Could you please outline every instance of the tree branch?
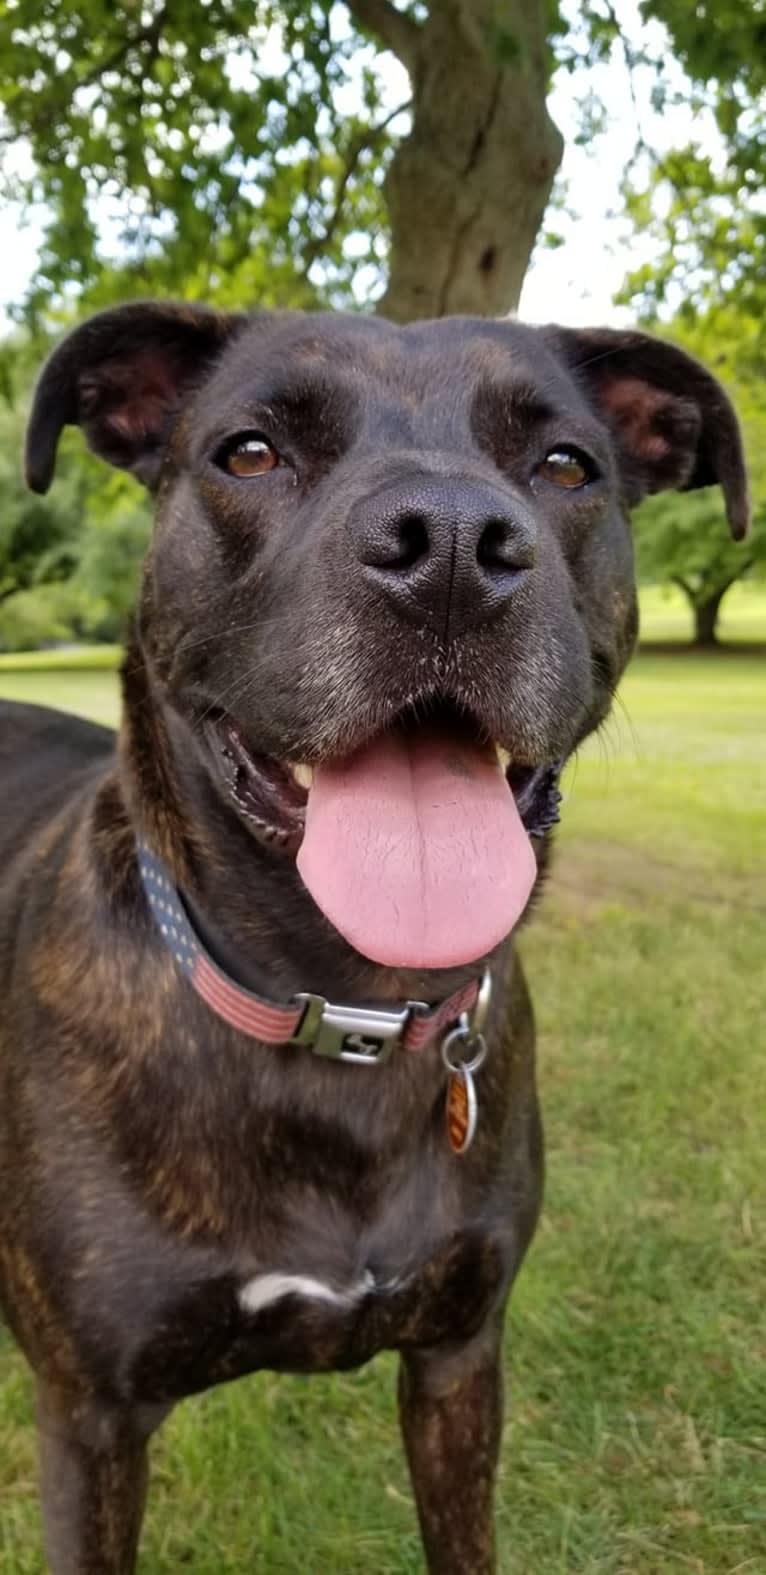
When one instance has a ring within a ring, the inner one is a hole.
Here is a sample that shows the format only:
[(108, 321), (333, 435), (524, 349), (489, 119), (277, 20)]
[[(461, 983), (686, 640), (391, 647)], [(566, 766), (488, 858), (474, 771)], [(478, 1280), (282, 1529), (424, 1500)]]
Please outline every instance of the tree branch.
[(739, 580), (743, 578), (755, 564), (755, 559), (751, 557), (742, 562), (735, 572), (724, 582), (722, 594), (726, 592), (733, 585)]
[[(149, 45), (149, 66), (153, 65), (157, 57), (162, 31), (167, 15), (166, 3), (148, 23), (121, 38), (119, 43), (110, 53), (98, 60), (80, 76), (61, 76), (54, 90), (54, 101), (71, 102), (78, 91), (99, 84), (106, 73), (117, 71), (134, 49)], [(8, 133), (3, 132), (0, 136), (0, 146), (11, 146), (23, 135), (34, 136), (49, 125), (51, 118), (51, 97), (47, 94), (36, 115), (31, 114), (26, 124), (15, 124)]]
[(347, 159), (336, 185), (334, 205), (323, 232), (315, 237), (305, 253), (304, 264), (306, 273), (328, 246), (341, 219), (347, 188), (363, 153), (374, 146), (392, 121), (410, 107), (409, 99), (394, 108), (382, 121), (371, 127), (364, 128), (350, 145)]
[(366, 30), (375, 34), (399, 59), (411, 75), (415, 67), (419, 50), (421, 31), (420, 25), (411, 17), (397, 10), (390, 0), (346, 0), (347, 6), (353, 18)]
[(658, 170), (661, 176), (669, 182), (675, 192), (679, 190), (664, 158), (648, 140), (643, 129), (642, 115), (636, 91), (635, 80), (637, 69), (649, 65), (656, 67), (658, 62), (650, 58), (644, 50), (636, 50), (626, 36), (615, 7), (611, 0), (604, 0), (605, 9), (615, 31), (615, 37), (619, 40), (628, 79), (629, 92), (636, 125), (636, 145), (627, 162), (623, 181), (635, 165), (640, 154), (644, 153), (649, 160), (650, 166)]
[(684, 592), (694, 608), (709, 604), (714, 600), (720, 602), (731, 587), (745, 576), (754, 565), (755, 559), (751, 557), (744, 560), (740, 566), (723, 580), (714, 583), (704, 582), (695, 590), (687, 579), (680, 574), (670, 575), (670, 581)]
[(165, 4), (151, 21), (123, 39), (111, 54), (97, 62), (75, 82), (72, 93), (96, 84), (104, 74), (117, 70), (123, 63), (132, 50), (148, 43), (150, 47), (150, 63), (156, 59), (163, 27), (167, 14), (167, 7)]

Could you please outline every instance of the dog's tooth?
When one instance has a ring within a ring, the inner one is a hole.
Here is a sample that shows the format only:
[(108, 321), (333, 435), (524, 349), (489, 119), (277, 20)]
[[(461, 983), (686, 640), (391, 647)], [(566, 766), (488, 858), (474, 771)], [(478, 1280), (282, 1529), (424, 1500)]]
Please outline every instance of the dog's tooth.
[(511, 755), (509, 751), (496, 744), (496, 749), (497, 757), (503, 771), (507, 771), (511, 763)]
[(294, 780), (303, 790), (309, 791), (313, 785), (314, 771), (312, 766), (306, 763), (301, 762), (299, 763), (291, 763), (289, 767)]

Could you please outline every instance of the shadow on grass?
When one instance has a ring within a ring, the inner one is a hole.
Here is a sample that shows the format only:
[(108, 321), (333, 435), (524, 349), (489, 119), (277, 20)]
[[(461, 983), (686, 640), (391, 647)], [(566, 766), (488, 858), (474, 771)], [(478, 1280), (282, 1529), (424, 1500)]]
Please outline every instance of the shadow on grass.
[(766, 659), (766, 638), (762, 641), (740, 642), (719, 641), (712, 645), (697, 645), (692, 642), (641, 640), (635, 654), (635, 660), (643, 655), (650, 656), (690, 657), (703, 658), (719, 657), (729, 660), (739, 658), (751, 659), (755, 656), (762, 656)]

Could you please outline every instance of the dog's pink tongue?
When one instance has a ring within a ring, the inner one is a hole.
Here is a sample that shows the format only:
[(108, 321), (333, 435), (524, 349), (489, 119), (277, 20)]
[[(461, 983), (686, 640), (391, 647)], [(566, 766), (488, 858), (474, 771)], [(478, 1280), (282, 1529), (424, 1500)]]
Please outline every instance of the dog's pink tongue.
[(317, 768), (309, 795), (304, 839), (298, 855), (298, 871), (315, 902), (341, 934), (362, 954), (389, 967), (440, 968), (472, 961), (485, 954), (511, 931), (524, 909), (535, 878), (535, 858), (512, 795), (497, 761), (471, 743), (424, 730), (416, 736), (388, 733), (346, 761)]

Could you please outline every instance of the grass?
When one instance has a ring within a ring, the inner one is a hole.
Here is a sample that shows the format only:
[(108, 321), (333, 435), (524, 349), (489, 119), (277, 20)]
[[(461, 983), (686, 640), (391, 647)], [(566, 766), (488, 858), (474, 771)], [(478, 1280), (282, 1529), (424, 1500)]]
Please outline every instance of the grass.
[[(639, 656), (608, 729), (584, 749), (569, 775), (555, 872), (537, 918), (522, 940), (539, 1019), (549, 1178), (544, 1220), (514, 1295), (508, 1333), (510, 1408), (498, 1491), (501, 1575), (762, 1575), (766, 1568), (766, 1324), (763, 1311), (766, 1223), (763, 1141), (766, 1065), (762, 1051), (764, 871), (766, 866), (765, 667), (755, 656), (679, 655)], [(413, 1575), (422, 1568), (411, 1497), (396, 1434), (392, 1360), (382, 1358), (358, 1374), (301, 1381), (265, 1374), (187, 1403), (170, 1419), (155, 1448), (153, 1488), (143, 1544), (142, 1575), (287, 1575), (310, 1568), (313, 1575)], [(0, 1347), (0, 1575), (37, 1575), (41, 1560), (36, 1502), (31, 1385), (8, 1342)], [(80, 674), (74, 707), (105, 713), (107, 674)], [(28, 678), (46, 703), (64, 703), (63, 673)], [(22, 676), (2, 673), (0, 693)]]
[(39, 669), (0, 671), (0, 698), (47, 706), (69, 711), (108, 725), (115, 724), (118, 711), (117, 677), (115, 671), (95, 669), (91, 670), (45, 670)]
[(4, 653), (0, 654), (0, 673), (4, 674), (29, 671), (52, 673), (98, 669), (115, 670), (119, 664), (122, 649), (117, 645), (102, 644), (98, 645), (71, 645), (50, 649)]
[(75, 647), (51, 651), (38, 651), (0, 654), (0, 696), (6, 699), (49, 706), (82, 715), (105, 724), (113, 724), (117, 719), (118, 705), (116, 669), (120, 659), (120, 647), (104, 645)]

